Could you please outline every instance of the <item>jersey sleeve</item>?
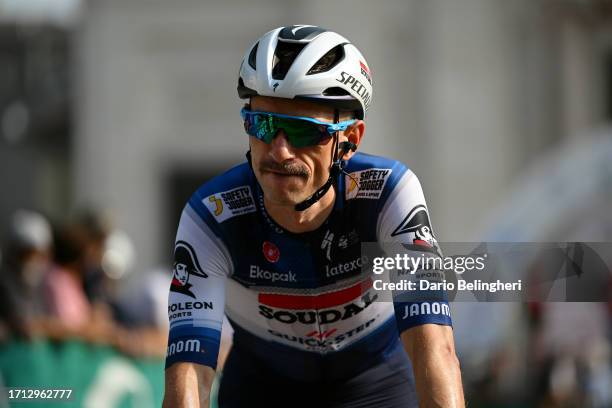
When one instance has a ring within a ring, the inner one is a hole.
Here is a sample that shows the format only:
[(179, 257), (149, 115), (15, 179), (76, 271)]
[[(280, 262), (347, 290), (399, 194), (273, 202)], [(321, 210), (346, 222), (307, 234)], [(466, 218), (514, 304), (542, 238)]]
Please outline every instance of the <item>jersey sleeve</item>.
[(231, 261), (225, 246), (209, 228), (192, 207), (188, 204), (183, 211), (179, 223), (174, 250), (173, 275), (168, 298), (168, 310), (170, 326), (166, 363), (166, 368), (176, 362), (192, 362), (216, 368), (224, 313), (225, 295), (225, 284), (227, 277), (231, 272)]
[[(419, 280), (438, 281), (443, 280), (442, 263), (442, 255), (434, 234), (421, 184), (415, 174), (411, 170), (406, 170), (394, 187), (379, 215), (377, 229), (378, 242), (382, 244), (383, 249), (393, 248), (393, 252), (385, 255), (392, 257), (405, 254), (415, 260), (421, 259), (421, 265), (405, 275), (414, 281), (417, 289), (393, 293), (393, 300), (397, 325), (400, 333), (413, 327), (424, 324), (431, 323), (452, 326), (450, 309), (445, 291), (441, 290), (420, 290)], [(399, 279), (397, 272), (391, 276), (391, 282)], [(436, 270), (436, 265), (441, 268)]]

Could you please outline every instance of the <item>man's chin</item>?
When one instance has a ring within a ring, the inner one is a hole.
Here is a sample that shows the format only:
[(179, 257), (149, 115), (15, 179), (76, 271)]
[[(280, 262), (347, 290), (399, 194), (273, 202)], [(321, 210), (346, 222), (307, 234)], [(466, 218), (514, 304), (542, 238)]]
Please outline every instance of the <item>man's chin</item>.
[(286, 194), (288, 193), (280, 194), (271, 193), (266, 195), (264, 190), (264, 194), (268, 202), (275, 205), (282, 206), (292, 207), (301, 202), (305, 200), (307, 197), (302, 198), (302, 194)]
[(304, 178), (297, 176), (286, 176), (273, 173), (266, 173), (260, 183), (267, 198), (279, 203), (294, 204), (305, 199), (304, 191), (306, 182), (305, 182)]
[(288, 206), (292, 207), (308, 198), (308, 194), (306, 196), (302, 190), (284, 190), (280, 189), (276, 186), (272, 187), (273, 186), (263, 186), (263, 190), (266, 201), (270, 203), (275, 205)]

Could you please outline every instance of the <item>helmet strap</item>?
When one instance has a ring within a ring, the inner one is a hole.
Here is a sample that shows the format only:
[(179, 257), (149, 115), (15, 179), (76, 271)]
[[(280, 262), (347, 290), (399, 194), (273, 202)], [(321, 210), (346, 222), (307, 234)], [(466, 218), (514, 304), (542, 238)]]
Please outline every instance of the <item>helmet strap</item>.
[(251, 150), (249, 149), (246, 153), (245, 155), (247, 159), (249, 166), (253, 172), (252, 159), (251, 154)]

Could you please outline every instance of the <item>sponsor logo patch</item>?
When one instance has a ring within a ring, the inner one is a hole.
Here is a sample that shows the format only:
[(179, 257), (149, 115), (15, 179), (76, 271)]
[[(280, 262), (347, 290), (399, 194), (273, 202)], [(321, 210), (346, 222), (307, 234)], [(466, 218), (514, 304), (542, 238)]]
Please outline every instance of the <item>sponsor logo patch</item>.
[(321, 249), (325, 251), (326, 257), (330, 262), (331, 260), (331, 250), (333, 243), (334, 237), (334, 233), (333, 233), (329, 230), (327, 230), (321, 244)]
[(367, 110), (368, 110), (371, 103), (371, 95), (367, 87), (353, 76), (346, 72), (342, 71), (339, 78), (335, 80), (345, 85), (345, 89), (362, 100)]
[(240, 215), (256, 211), (255, 203), (249, 186), (241, 186), (236, 188), (222, 192), (216, 193), (202, 200), (211, 214), (215, 217), (218, 222), (222, 222), (230, 218)]
[(282, 333), (276, 330), (268, 329), (268, 332), (274, 336), (284, 340), (302, 345), (311, 350), (319, 350), (324, 351), (332, 349), (339, 349), (345, 342), (371, 326), (375, 321), (377, 317), (374, 317), (345, 332), (338, 334), (336, 328), (330, 329), (322, 332), (320, 331), (312, 331), (304, 336)]
[(208, 276), (202, 269), (199, 263), (195, 252), (192, 246), (185, 241), (178, 240), (175, 245), (173, 268), (173, 277), (170, 290), (176, 292), (189, 296), (195, 299), (195, 294), (190, 290), (193, 285), (189, 281), (191, 276), (194, 275), (199, 278), (208, 278)]
[(423, 205), (416, 205), (395, 229), (391, 235), (391, 236), (395, 236), (403, 234), (409, 234), (413, 244), (420, 245), (428, 247), (432, 247), (436, 246), (436, 242), (431, 225), (426, 207)]
[(315, 295), (259, 294), (259, 313), (265, 318), (287, 324), (301, 323), (306, 325), (319, 324), (331, 324), (349, 319), (365, 310), (378, 298), (377, 294), (369, 291), (372, 285), (372, 280), (368, 279), (350, 287), (333, 292)]
[(280, 255), (280, 251), (277, 246), (273, 243), (269, 241), (264, 241), (262, 247), (262, 251), (264, 256), (268, 262), (272, 263), (276, 263), (279, 259)]
[(204, 310), (213, 309), (213, 303), (210, 301), (203, 302), (199, 301), (193, 302), (182, 302), (170, 304), (168, 307), (168, 314), (170, 319), (174, 319), (188, 317), (192, 317), (192, 310)]
[(205, 350), (201, 346), (200, 340), (194, 339), (189, 339), (187, 340), (178, 340), (173, 342), (168, 346), (167, 351), (167, 356), (169, 357), (177, 353), (188, 352), (198, 352), (205, 353)]
[(413, 303), (404, 307), (404, 314), (401, 319), (405, 319), (411, 317), (425, 315), (444, 315), (450, 317), (450, 309), (448, 303), (436, 302), (422, 302), (420, 303)]
[(365, 255), (348, 262), (339, 263), (332, 266), (328, 265), (325, 265), (325, 273), (327, 277), (331, 277), (357, 271), (360, 271), (364, 264), (367, 264), (369, 258)]
[(369, 69), (366, 64), (362, 61), (359, 61), (360, 65), (361, 74), (366, 78), (368, 82), (372, 85), (372, 81), (371, 76)]
[(380, 169), (374, 168), (355, 172), (345, 175), (346, 193), (346, 199), (379, 199), (386, 183), (392, 171), (391, 169)]
[(296, 275), (292, 271), (284, 272), (274, 272), (263, 269), (256, 265), (250, 265), (249, 274), (250, 279), (256, 279), (268, 281), (273, 282), (279, 282), (277, 281), (286, 282), (296, 282)]
[(344, 250), (353, 245), (358, 244), (361, 242), (359, 235), (355, 229), (354, 229), (347, 234), (345, 234), (341, 235), (338, 242), (338, 247)]

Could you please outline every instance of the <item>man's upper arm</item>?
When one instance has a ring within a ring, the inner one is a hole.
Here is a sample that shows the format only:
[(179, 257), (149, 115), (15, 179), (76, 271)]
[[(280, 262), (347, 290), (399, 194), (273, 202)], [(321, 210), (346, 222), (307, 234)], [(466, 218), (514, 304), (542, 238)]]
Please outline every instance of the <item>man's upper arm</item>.
[[(380, 212), (377, 228), (378, 240), (384, 247), (384, 243), (397, 244), (393, 248), (416, 260), (420, 258), (427, 259), (441, 258), (441, 253), (433, 231), (427, 206), (420, 182), (416, 176), (411, 170), (407, 169), (398, 181)], [(426, 291), (415, 290), (402, 293), (397, 292), (393, 293), (396, 320), (400, 333), (417, 326), (431, 323), (447, 326), (452, 325), (449, 305), (444, 291)], [(418, 285), (418, 279), (426, 274), (430, 280), (433, 275), (441, 277), (441, 271), (434, 271), (422, 269), (409, 276)], [(386, 256), (395, 256), (396, 254), (387, 253)]]
[(208, 227), (189, 204), (183, 210), (176, 237), (173, 266), (173, 276), (169, 294), (168, 307), (170, 326), (166, 364), (166, 368), (177, 362), (192, 362), (216, 368), (224, 311), (225, 295), (225, 281), (231, 269), (231, 262), (224, 245)]

